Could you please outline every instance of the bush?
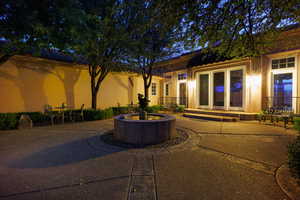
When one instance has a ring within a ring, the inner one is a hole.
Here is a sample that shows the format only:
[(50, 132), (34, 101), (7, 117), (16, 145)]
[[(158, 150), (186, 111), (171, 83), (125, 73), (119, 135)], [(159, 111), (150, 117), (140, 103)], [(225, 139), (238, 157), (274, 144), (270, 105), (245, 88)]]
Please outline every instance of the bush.
[(123, 106), (121, 107), (112, 107), (113, 115), (117, 115), (129, 113), (129, 107)]
[(91, 109), (87, 109), (83, 111), (84, 115), (84, 119), (88, 121), (98, 120), (107, 119), (113, 117), (114, 113), (113, 114), (113, 110), (112, 108), (108, 108), (103, 110), (97, 109), (98, 110)]
[[(18, 122), (22, 114), (25, 114), (29, 116), (32, 121), (34, 125), (39, 125), (47, 123), (50, 124), (50, 117), (46, 115), (41, 112), (22, 112), (18, 113), (0, 113), (0, 130), (5, 130), (16, 129), (18, 126)], [(103, 110), (97, 109), (98, 110), (91, 109), (87, 109), (83, 110), (84, 118), (87, 121), (89, 121), (107, 119), (119, 114), (128, 113), (128, 107), (116, 107), (112, 108), (108, 108)], [(64, 114), (66, 118), (65, 121), (71, 120), (67, 117), (69, 116), (71, 111), (77, 113), (75, 112), (80, 113), (81, 111), (80, 109), (77, 109), (73, 110), (66, 110)]]
[(185, 108), (185, 106), (179, 105), (177, 105), (175, 109), (175, 112), (184, 112)]
[(18, 124), (18, 114), (16, 113), (0, 113), (0, 130), (5, 130), (16, 129)]
[(105, 119), (112, 118), (114, 116), (113, 109), (112, 108), (108, 108), (104, 110), (103, 109)]
[(146, 109), (147, 112), (150, 113), (157, 113), (159, 111), (163, 109), (163, 107), (159, 105), (156, 105), (152, 106), (148, 106)]
[(294, 120), (294, 129), (295, 129), (300, 132), (300, 117), (295, 117)]
[(293, 176), (299, 179), (300, 179), (300, 136), (298, 136), (296, 140), (292, 143), (288, 145), (288, 165)]
[(85, 110), (83, 110), (84, 119), (87, 121), (91, 121), (101, 119), (101, 110), (87, 109)]

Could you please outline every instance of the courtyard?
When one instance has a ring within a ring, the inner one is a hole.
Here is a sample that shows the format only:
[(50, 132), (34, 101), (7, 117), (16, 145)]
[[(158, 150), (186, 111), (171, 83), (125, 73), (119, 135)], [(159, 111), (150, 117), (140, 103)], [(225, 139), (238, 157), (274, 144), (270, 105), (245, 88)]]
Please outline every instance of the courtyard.
[(218, 122), (184, 118), (176, 114), (176, 130), (183, 132), (189, 136), (186, 140), (178, 144), (161, 146), (157, 148), (145, 148), (132, 149), (111, 145), (102, 141), (101, 136), (113, 129), (113, 119), (32, 128), (22, 130), (0, 131), (0, 199), (102, 199), (112, 200), (126, 199), (130, 200), (141, 199), (158, 199), (162, 200), (181, 199), (273, 199), (290, 199), (278, 178), (279, 169), (287, 162), (286, 145), (294, 140), (297, 134), (294, 130), (262, 124), (255, 121), (229, 122)]

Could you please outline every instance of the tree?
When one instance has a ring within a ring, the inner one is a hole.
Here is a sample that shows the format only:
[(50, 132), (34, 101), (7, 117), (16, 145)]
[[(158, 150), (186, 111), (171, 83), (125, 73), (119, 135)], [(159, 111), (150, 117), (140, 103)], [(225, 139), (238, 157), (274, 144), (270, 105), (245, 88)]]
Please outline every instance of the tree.
[(60, 40), (55, 37), (59, 34), (61, 38), (69, 33), (67, 32), (62, 33), (56, 25), (61, 24), (66, 14), (72, 12), (73, 6), (73, 0), (45, 0), (41, 1), (29, 0), (17, 0), (13, 1), (9, 0), (0, 0), (0, 25), (1, 23), (0, 34), (1, 45), (0, 52), (0, 64), (4, 63), (11, 57), (17, 54), (30, 54), (39, 55), (41, 50), (45, 49), (58, 47), (62, 48), (66, 42)]
[[(97, 109), (97, 95), (101, 84), (110, 71), (123, 70), (125, 65), (122, 60), (126, 46), (127, 28), (127, 22), (124, 16), (124, 4), (118, 0), (104, 0), (100, 1), (94, 0), (73, 0), (74, 6), (77, 10), (73, 15), (69, 13), (60, 27), (63, 32), (69, 33), (68, 37), (65, 41), (66, 45), (65, 44), (64, 52), (83, 58), (88, 65), (89, 74), (91, 79), (91, 94), (92, 98), (91, 105), (92, 109)], [(69, 21), (73, 22), (70, 25)], [(54, 38), (61, 38), (58, 36)], [(64, 40), (62, 38), (58, 40)]]
[(176, 18), (172, 18), (167, 15), (163, 15), (167, 13), (161, 12), (165, 5), (164, 1), (150, 0), (148, 1), (132, 0), (127, 4), (130, 8), (127, 14), (130, 22), (130, 30), (135, 30), (130, 33), (130, 45), (127, 52), (128, 58), (127, 62), (139, 70), (142, 75), (144, 86), (144, 95), (146, 99), (149, 99), (149, 87), (151, 86), (153, 71), (153, 67), (155, 63), (173, 54), (177, 49), (175, 43), (179, 40), (178, 29), (180, 20)]
[(182, 15), (182, 24), (185, 28), (186, 38), (186, 45), (189, 46), (197, 45), (208, 50), (212, 49), (228, 56), (254, 56), (263, 53), (267, 46), (271, 44), (276, 39), (280, 32), (281, 28), (295, 23), (300, 22), (300, 0), (219, 0), (215, 1), (197, 0), (193, 1), (179, 0), (169, 1), (170, 7), (164, 11), (172, 14), (174, 13)]

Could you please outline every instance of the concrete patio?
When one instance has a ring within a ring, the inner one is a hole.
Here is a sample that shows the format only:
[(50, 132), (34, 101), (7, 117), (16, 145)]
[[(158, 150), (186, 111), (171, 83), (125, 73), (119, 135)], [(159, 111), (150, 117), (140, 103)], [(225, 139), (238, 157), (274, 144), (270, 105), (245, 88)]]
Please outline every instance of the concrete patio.
[(39, 127), (31, 129), (0, 132), (0, 199), (94, 199), (125, 199), (131, 200), (142, 199), (176, 200), (183, 199), (256, 199), (264, 200), (290, 199), (280, 187), (276, 178), (277, 169), (287, 161), (286, 145), (295, 138), (296, 134), (293, 130), (261, 124), (257, 122), (218, 122), (189, 119), (177, 116), (177, 128), (189, 134), (189, 139), (182, 144), (154, 150), (134, 149), (126, 149), (106, 144), (100, 139), (100, 135), (113, 128), (113, 120), (108, 120), (59, 125), (51, 127)]

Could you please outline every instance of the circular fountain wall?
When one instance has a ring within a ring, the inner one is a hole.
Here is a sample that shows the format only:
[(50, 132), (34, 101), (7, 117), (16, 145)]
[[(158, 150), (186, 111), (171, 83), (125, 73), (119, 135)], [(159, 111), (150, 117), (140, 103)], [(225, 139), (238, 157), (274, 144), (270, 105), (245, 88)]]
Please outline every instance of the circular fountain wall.
[(161, 143), (170, 139), (175, 136), (175, 117), (163, 114), (156, 114), (152, 113), (147, 115), (150, 117), (150, 120), (138, 120), (138, 114), (130, 114), (120, 115), (114, 118), (114, 139), (127, 143), (139, 145), (143, 145), (156, 144)]

